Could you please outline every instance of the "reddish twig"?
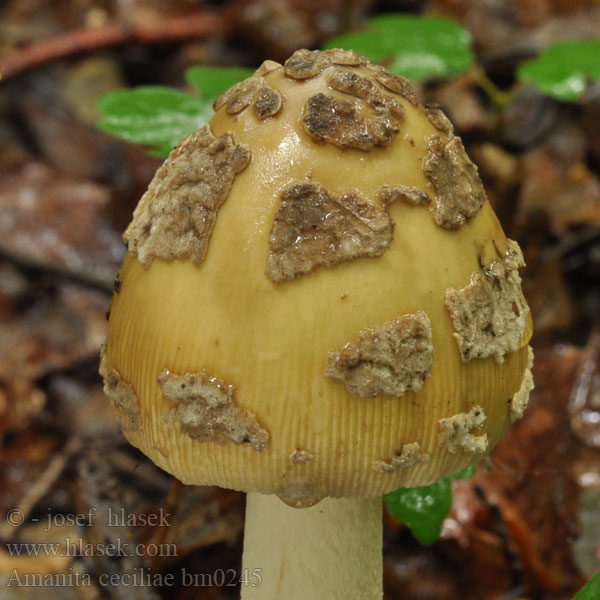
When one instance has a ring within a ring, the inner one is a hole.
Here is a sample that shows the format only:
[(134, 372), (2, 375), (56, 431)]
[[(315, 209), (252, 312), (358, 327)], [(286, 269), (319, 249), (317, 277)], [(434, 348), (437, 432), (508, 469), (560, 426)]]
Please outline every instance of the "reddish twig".
[(128, 26), (117, 23), (98, 28), (86, 28), (74, 30), (53, 38), (34, 43), (21, 49), (12, 51), (0, 60), (2, 80), (6, 80), (27, 71), (56, 60), (65, 58), (81, 52), (88, 52), (129, 43), (158, 43), (203, 38), (220, 31), (222, 23), (220, 16), (214, 11), (204, 11), (190, 16), (165, 19), (161, 24), (154, 25)]

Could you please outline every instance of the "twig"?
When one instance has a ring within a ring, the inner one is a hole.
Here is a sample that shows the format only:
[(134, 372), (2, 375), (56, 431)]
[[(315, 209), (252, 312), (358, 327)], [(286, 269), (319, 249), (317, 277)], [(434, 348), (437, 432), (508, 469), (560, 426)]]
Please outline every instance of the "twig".
[(23, 523), (27, 517), (60, 476), (67, 465), (71, 457), (81, 449), (82, 443), (79, 438), (71, 438), (60, 452), (57, 453), (49, 462), (46, 468), (37, 481), (33, 484), (22, 498), (17, 507), (11, 510), (19, 516), (18, 523), (7, 520), (0, 525), (0, 539), (6, 540), (12, 539), (17, 530), (19, 525)]
[(220, 31), (222, 24), (220, 16), (215, 11), (205, 11), (187, 16), (167, 19), (156, 25), (127, 26), (121, 23), (115, 23), (99, 28), (88, 27), (67, 32), (59, 36), (37, 42), (21, 49), (10, 52), (0, 61), (2, 80), (7, 80), (27, 71), (39, 67), (55, 60), (62, 59), (83, 52), (88, 52), (124, 44), (137, 43), (147, 44), (203, 38)]
[(522, 81), (516, 81), (509, 89), (505, 90), (500, 89), (488, 76), (482, 67), (475, 63), (469, 67), (467, 72), (471, 78), (486, 94), (492, 103), (497, 112), (501, 113), (524, 88), (527, 85)]
[(596, 224), (585, 225), (582, 229), (567, 234), (561, 237), (557, 244), (543, 251), (542, 256), (545, 261), (557, 256), (561, 257), (586, 243), (591, 242), (600, 237), (600, 226)]
[(80, 284), (107, 292), (112, 294), (114, 287), (114, 278), (118, 269), (118, 265), (115, 265), (113, 274), (108, 277), (102, 277), (83, 269), (71, 269), (66, 266), (50, 263), (38, 258), (15, 252), (8, 248), (3, 247), (0, 241), (0, 258), (13, 263), (17, 266), (23, 269), (29, 269), (57, 276)]

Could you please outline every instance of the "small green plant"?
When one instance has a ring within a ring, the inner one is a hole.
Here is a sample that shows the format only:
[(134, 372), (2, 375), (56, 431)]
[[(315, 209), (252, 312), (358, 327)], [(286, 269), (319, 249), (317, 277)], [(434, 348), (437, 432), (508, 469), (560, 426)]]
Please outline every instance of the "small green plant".
[(432, 544), (439, 536), (444, 521), (452, 508), (452, 480), (469, 477), (474, 474), (476, 468), (472, 467), (458, 473), (447, 476), (428, 486), (413, 488), (401, 488), (393, 492), (384, 495), (384, 499), (389, 512), (394, 519), (408, 526), (419, 542), (425, 545)]
[(185, 75), (188, 83), (197, 89), (199, 93), (193, 94), (162, 86), (142, 86), (134, 89), (111, 92), (99, 98), (97, 107), (102, 116), (98, 124), (99, 128), (122, 139), (147, 146), (148, 152), (152, 155), (165, 158), (178, 141), (206, 124), (213, 114), (212, 104), (220, 94), (237, 82), (251, 75), (253, 70), (239, 67), (225, 68), (209, 66), (194, 66), (187, 70)]
[(335, 48), (352, 49), (373, 61), (384, 65), (391, 72), (419, 82), (436, 77), (451, 77), (463, 71), (473, 62), (474, 58), (471, 48), (472, 37), (470, 32), (450, 19), (439, 17), (431, 17), (425, 18), (412, 15), (390, 14), (376, 17), (370, 20), (363, 31), (347, 34), (331, 39), (325, 44), (325, 48)]
[[(378, 63), (384, 64), (391, 72), (405, 76), (416, 81), (425, 81), (435, 78), (450, 78), (467, 71), (488, 95), (496, 107), (501, 110), (508, 104), (525, 83), (530, 82), (542, 93), (562, 101), (576, 101), (585, 91), (587, 78), (600, 80), (600, 40), (563, 42), (547, 48), (536, 58), (522, 63), (517, 70), (517, 83), (507, 91), (499, 89), (476, 63), (471, 49), (472, 35), (465, 29), (448, 18), (393, 14), (379, 16), (370, 20), (364, 30), (339, 36), (329, 40), (325, 46), (353, 49)], [(165, 158), (178, 141), (206, 123), (212, 115), (212, 105), (217, 96), (235, 83), (251, 75), (253, 70), (239, 67), (228, 68), (209, 66), (195, 66), (186, 71), (186, 80), (198, 92), (189, 93), (161, 86), (148, 86), (114, 92), (101, 97), (98, 102), (98, 110), (103, 116), (97, 125), (103, 130), (125, 140), (147, 146), (149, 154)]]
[(586, 41), (572, 41), (564, 42), (548, 47), (536, 58), (521, 64), (517, 70), (518, 79), (532, 82), (540, 93), (550, 96), (562, 101), (569, 102), (577, 100), (585, 92), (588, 78), (600, 81), (600, 40), (590, 40)]
[(573, 600), (598, 600), (600, 597), (600, 571), (574, 596)]
[(471, 48), (471, 33), (449, 18), (391, 14), (376, 17), (369, 21), (363, 30), (335, 37), (326, 43), (327, 48), (340, 47), (346, 49), (353, 49), (374, 61), (384, 64), (391, 72), (422, 82), (435, 78), (449, 78), (467, 71), (486, 93), (498, 109), (503, 109), (526, 83), (532, 83), (539, 92), (565, 102), (577, 101), (585, 91), (588, 78), (600, 80), (600, 40), (575, 41), (563, 42), (548, 47), (537, 57), (522, 63), (516, 71), (516, 84), (506, 91), (499, 89), (476, 63)]

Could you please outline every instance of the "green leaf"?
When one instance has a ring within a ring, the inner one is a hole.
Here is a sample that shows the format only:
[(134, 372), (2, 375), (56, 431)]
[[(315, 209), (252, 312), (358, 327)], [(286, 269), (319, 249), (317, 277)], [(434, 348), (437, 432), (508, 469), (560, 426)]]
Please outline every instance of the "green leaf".
[(467, 68), (474, 60), (471, 48), (471, 33), (455, 22), (444, 17), (422, 17), (411, 15), (390, 14), (376, 17), (370, 20), (366, 30), (333, 38), (326, 43), (325, 47), (334, 48), (353, 49), (360, 54), (367, 56), (370, 60), (384, 64), (392, 72), (419, 81), (424, 81), (433, 77), (447, 77), (455, 75)]
[(216, 99), (222, 93), (238, 82), (251, 76), (254, 72), (252, 69), (240, 67), (219, 67), (206, 65), (192, 66), (186, 71), (185, 75), (188, 82), (199, 90), (202, 96), (206, 98)]
[(153, 155), (166, 157), (179, 140), (206, 124), (213, 114), (212, 101), (169, 88), (157, 86), (144, 86), (129, 90), (125, 90), (109, 93), (99, 98), (97, 105), (99, 111), (103, 116), (97, 125), (103, 130), (125, 140), (149, 146)]
[(209, 66), (195, 66), (186, 71), (186, 80), (200, 91), (200, 95), (193, 95), (169, 88), (158, 86), (147, 86), (110, 93), (99, 98), (97, 105), (99, 111), (103, 116), (97, 125), (103, 130), (123, 139), (148, 146), (150, 155), (166, 157), (179, 140), (206, 124), (213, 114), (212, 105), (218, 96), (239, 81), (253, 74), (251, 69), (234, 67), (228, 68)]
[(598, 600), (600, 597), (600, 571), (574, 596), (573, 600)]
[(588, 77), (600, 81), (600, 39), (582, 41), (568, 41), (549, 46), (534, 59), (522, 63), (517, 70), (517, 77), (524, 81), (532, 82), (541, 93), (563, 101), (571, 102), (577, 100), (585, 91)]
[(452, 504), (452, 487), (451, 483), (454, 479), (470, 477), (475, 471), (475, 467), (471, 467), (459, 473), (447, 476), (428, 486), (413, 488), (400, 488), (393, 492), (383, 495), (388, 509), (393, 518), (409, 527), (419, 542), (425, 545), (432, 544), (439, 536), (443, 522), (450, 511)]

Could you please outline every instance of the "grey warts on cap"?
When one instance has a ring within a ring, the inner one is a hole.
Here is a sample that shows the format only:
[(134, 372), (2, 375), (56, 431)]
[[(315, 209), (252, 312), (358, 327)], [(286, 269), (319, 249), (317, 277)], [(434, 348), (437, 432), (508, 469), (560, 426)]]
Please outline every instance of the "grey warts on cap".
[(254, 73), (255, 76), (264, 76), (280, 68), (283, 68), (281, 64), (275, 61), (271, 60), (265, 60), (258, 69)]
[(375, 71), (375, 80), (387, 89), (406, 99), (416, 107), (418, 104), (418, 100), (408, 79), (404, 77), (390, 73), (380, 66), (370, 65), (370, 68)]
[(392, 473), (402, 469), (409, 468), (418, 464), (428, 464), (430, 460), (430, 455), (426, 453), (421, 453), (420, 443), (416, 442), (401, 445), (400, 448), (393, 453), (392, 457), (388, 460), (375, 460), (372, 466), (373, 471), (383, 474), (386, 473)]
[(269, 432), (261, 426), (253, 413), (237, 406), (234, 398), (235, 386), (225, 384), (221, 379), (211, 376), (204, 370), (196, 373), (176, 374), (165, 369), (159, 375), (158, 382), (164, 397), (177, 406), (164, 416), (166, 420), (180, 423), (182, 432), (195, 441), (223, 443), (231, 441), (237, 444), (250, 444), (255, 450), (262, 451), (268, 446)]
[(532, 370), (534, 357), (532, 348), (528, 346), (528, 364), (523, 376), (519, 390), (515, 394), (510, 401), (510, 411), (511, 423), (522, 418), (528, 403), (531, 391), (535, 388), (532, 374)]
[(319, 51), (297, 50), (292, 56), (288, 58), (284, 64), (284, 68), (286, 76), (300, 80), (313, 78), (318, 75), (326, 68), (331, 65), (331, 61), (325, 53)]
[(219, 209), (228, 195), (236, 175), (246, 167), (250, 160), (250, 151), (245, 145), (235, 145), (231, 134), (227, 133), (215, 138), (208, 125), (181, 141), (159, 169), (135, 210), (132, 222), (123, 235), (130, 251), (147, 269), (155, 258), (167, 260), (181, 258), (187, 258), (197, 265), (204, 260)]
[(330, 49), (323, 51), (330, 60), (333, 65), (348, 66), (355, 66), (353, 67), (363, 66), (369, 63), (368, 59), (352, 50), (347, 50), (336, 48), (334, 49)]
[(360, 75), (355, 71), (344, 68), (334, 68), (328, 70), (327, 79), (328, 85), (336, 90), (355, 97), (363, 101), (365, 105), (369, 107), (377, 117), (400, 121), (404, 118), (404, 109), (401, 103), (391, 95), (383, 93), (371, 78)]
[(281, 93), (275, 89), (266, 86), (259, 90), (255, 98), (253, 109), (256, 116), (262, 120), (270, 116), (273, 116), (278, 113), (282, 106), (283, 100)]
[(322, 51), (311, 51), (302, 49), (295, 52), (284, 64), (285, 73), (288, 77), (299, 80), (309, 79), (318, 75), (326, 68), (332, 65), (355, 66), (359, 66), (367, 64), (368, 60), (351, 50), (334, 49)]
[(101, 356), (99, 372), (103, 379), (104, 383), (103, 391), (111, 401), (117, 410), (117, 417), (124, 431), (138, 431), (142, 429), (140, 412), (138, 399), (133, 388), (130, 384), (123, 380), (119, 372), (115, 368), (110, 369), (107, 367), (106, 360), (105, 347), (103, 346), (101, 350)]
[(464, 224), (467, 219), (475, 216), (486, 199), (486, 194), (478, 174), (478, 169), (469, 158), (459, 137), (453, 137), (444, 145), (438, 135), (432, 135), (425, 138), (428, 150), (423, 160), (422, 167), (424, 172), (435, 188), (436, 194), (430, 207), (436, 224), (445, 228), (454, 229)]
[(286, 76), (299, 80), (306, 80), (320, 75), (323, 71), (331, 66), (354, 67), (367, 67), (375, 81), (384, 88), (402, 97), (416, 106), (418, 102), (409, 80), (403, 77), (389, 73), (383, 66), (371, 64), (367, 58), (358, 54), (354, 50), (331, 49), (323, 51), (311, 51), (303, 49), (295, 52), (286, 62), (284, 66)]
[(374, 397), (382, 394), (397, 397), (404, 395), (408, 391), (419, 392), (429, 374), (433, 358), (432, 332), (429, 318), (423, 310), (413, 314), (405, 315), (374, 328), (362, 330), (356, 340), (347, 343), (342, 350), (329, 352), (325, 374), (329, 379), (342, 382), (352, 395), (362, 398)]
[(332, 70), (327, 76), (327, 82), (329, 86), (337, 90), (362, 99), (366, 98), (375, 91), (375, 86), (368, 77), (361, 76), (358, 72), (343, 68), (337, 68)]
[(425, 108), (427, 116), (436, 129), (450, 136), (453, 134), (454, 130), (453, 124), (443, 111), (439, 105), (435, 104), (428, 104)]
[(216, 112), (225, 103), (227, 113), (231, 115), (238, 114), (252, 103), (259, 90), (265, 83), (263, 77), (252, 76), (234, 85), (215, 101), (214, 108)]
[(382, 105), (379, 109), (370, 111), (370, 114), (362, 110), (358, 100), (347, 101), (328, 94), (318, 93), (308, 99), (304, 113), (303, 122), (305, 130), (312, 139), (319, 143), (330, 143), (340, 148), (352, 148), (367, 151), (377, 146), (389, 146), (394, 136), (399, 130), (400, 113), (398, 108), (392, 109), (386, 105)]
[(303, 482), (289, 483), (284, 484), (275, 491), (275, 495), (283, 502), (289, 506), (296, 508), (306, 508), (315, 505), (323, 499), (323, 495), (315, 493), (314, 487), (309, 483)]
[(269, 255), (266, 273), (269, 279), (276, 283), (292, 279), (311, 272), (320, 267), (329, 267), (361, 257), (376, 257), (382, 255), (392, 240), (393, 222), (385, 209), (354, 194), (335, 195), (327, 192), (322, 186), (312, 183), (297, 183), (286, 188), (281, 195), (281, 204), (275, 215), (269, 242)]
[(462, 361), (467, 362), (475, 358), (486, 358), (493, 355), (498, 363), (502, 363), (506, 355), (518, 349), (526, 328), (529, 309), (523, 298), (518, 268), (524, 265), (522, 253), (516, 241), (508, 240), (508, 249), (506, 255), (500, 260), (494, 262), (488, 267), (472, 273), (469, 284), (460, 289), (450, 288), (445, 293), (445, 304), (455, 331), (454, 336), (457, 341)]
[(290, 461), (294, 464), (304, 464), (310, 461), (314, 458), (314, 454), (309, 451), (305, 449), (296, 448), (290, 453), (289, 457)]
[(394, 186), (387, 186), (387, 185), (382, 188), (378, 194), (378, 198), (384, 206), (386, 206), (399, 199), (407, 203), (415, 206), (429, 204), (431, 200), (428, 194), (422, 190), (413, 186), (411, 187), (402, 185)]
[[(308, 135), (317, 143), (330, 143), (342, 149), (351, 148), (367, 151), (378, 146), (390, 146), (394, 135), (399, 131), (400, 123), (404, 117), (404, 108), (398, 96), (416, 106), (418, 101), (407, 79), (389, 73), (382, 67), (372, 64), (365, 58), (352, 51), (335, 49), (323, 51), (298, 50), (284, 64), (286, 77), (302, 81), (323, 75), (331, 89), (353, 97), (349, 100), (332, 94), (318, 93), (308, 99), (304, 112), (303, 124)], [(367, 68), (357, 70), (358, 66)]]
[(446, 447), (450, 453), (454, 453), (461, 449), (465, 450), (468, 453), (476, 454), (483, 453), (487, 450), (488, 444), (487, 433), (479, 434), (477, 432), (482, 426), (486, 418), (485, 414), (481, 406), (476, 405), (472, 407), (470, 411), (466, 413), (460, 413), (447, 418), (443, 418), (439, 420), (440, 429), (439, 438), (439, 443), (441, 447)]
[(252, 104), (256, 117), (262, 120), (268, 117), (276, 115), (282, 107), (283, 103), (283, 98), (280, 92), (268, 85), (264, 77), (256, 74), (236, 84), (219, 96), (213, 105), (215, 112), (224, 106), (228, 115), (235, 115), (240, 113)]

